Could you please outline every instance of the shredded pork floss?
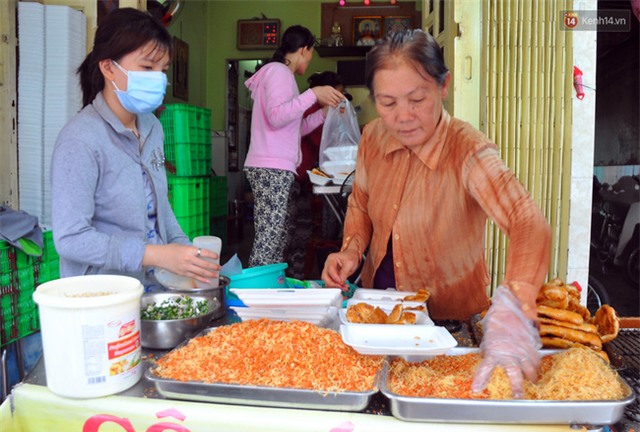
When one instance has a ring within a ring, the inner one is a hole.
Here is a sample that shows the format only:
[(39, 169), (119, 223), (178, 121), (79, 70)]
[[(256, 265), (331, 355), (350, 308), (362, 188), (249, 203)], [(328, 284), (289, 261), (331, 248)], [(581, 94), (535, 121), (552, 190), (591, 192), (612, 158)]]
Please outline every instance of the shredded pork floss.
[[(512, 399), (510, 383), (504, 369), (498, 367), (494, 372), (486, 389), (478, 394), (471, 392), (471, 384), (475, 370), (480, 362), (480, 357), (477, 353), (457, 356), (438, 356), (420, 363), (410, 363), (398, 358), (392, 362), (389, 383), (390, 390), (399, 395), (430, 398), (483, 399), (506, 400)], [(525, 399), (538, 400), (619, 400), (626, 396), (625, 389), (614, 370), (590, 349), (580, 348), (573, 348), (562, 352), (543, 357), (537, 383), (525, 382)]]
[(283, 322), (260, 319), (220, 327), (204, 336), (194, 338), (186, 345), (171, 352), (159, 360), (158, 365), (154, 371), (160, 377), (182, 381), (200, 381), (210, 383), (224, 383), (244, 385), (307, 389), (325, 392), (339, 392), (343, 391), (360, 392), (374, 390), (375, 378), (382, 365), (383, 356), (362, 356), (343, 342), (339, 334), (333, 330), (321, 328), (305, 322)]

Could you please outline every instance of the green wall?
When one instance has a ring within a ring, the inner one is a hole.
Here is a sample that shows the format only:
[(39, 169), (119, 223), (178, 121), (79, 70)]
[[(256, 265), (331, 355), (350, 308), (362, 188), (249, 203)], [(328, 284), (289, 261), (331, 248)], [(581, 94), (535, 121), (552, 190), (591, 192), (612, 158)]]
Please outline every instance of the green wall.
[[(254, 1), (226, 1), (211, 0), (206, 2), (207, 6), (208, 21), (207, 33), (208, 45), (206, 55), (207, 82), (206, 95), (207, 106), (212, 109), (212, 127), (215, 131), (224, 129), (224, 112), (226, 96), (226, 74), (225, 67), (227, 59), (253, 59), (271, 57), (273, 50), (244, 50), (240, 51), (236, 49), (236, 32), (237, 20), (257, 18), (263, 13), (269, 18), (277, 18), (281, 20), (282, 32), (289, 26), (298, 24), (308, 27), (319, 39), (320, 35), (321, 13), (320, 1), (306, 0)], [(336, 66), (335, 60), (324, 59), (320, 57), (316, 53), (305, 75), (297, 78), (300, 90), (307, 89), (307, 77), (314, 72), (325, 70), (335, 70)]]
[[(226, 98), (226, 60), (231, 59), (255, 59), (271, 57), (274, 50), (236, 50), (236, 29), (238, 19), (254, 19), (264, 14), (268, 18), (277, 18), (281, 20), (282, 32), (289, 26), (298, 24), (307, 27), (319, 38), (321, 30), (321, 0), (273, 0), (269, 1), (247, 0), (185, 0), (183, 10), (169, 28), (171, 34), (181, 39), (189, 45), (189, 71), (188, 75), (189, 97), (187, 101), (173, 97), (171, 86), (167, 92), (165, 103), (187, 103), (193, 105), (208, 107), (212, 110), (212, 130), (224, 130), (224, 113)], [(313, 72), (336, 69), (336, 59), (321, 58), (316, 52), (305, 76), (296, 76), (299, 89), (303, 92), (307, 87), (307, 79)], [(171, 83), (173, 73), (171, 67), (168, 75)], [(421, 1), (416, 1), (416, 8), (420, 9)], [(373, 4), (383, 0), (373, 0)]]
[[(321, 18), (321, 1), (307, 0), (252, 1), (238, 0), (186, 0), (182, 11), (175, 22), (171, 23), (168, 30), (172, 35), (180, 38), (189, 45), (189, 97), (187, 101), (172, 96), (171, 86), (167, 92), (165, 103), (186, 103), (210, 108), (212, 112), (212, 130), (224, 130), (224, 112), (226, 97), (226, 59), (254, 59), (271, 57), (274, 50), (236, 50), (236, 32), (237, 20), (257, 18), (263, 13), (269, 18), (280, 18), (283, 32), (288, 26), (299, 24), (309, 28), (319, 39)], [(304, 90), (307, 86), (306, 80), (311, 73), (324, 70), (336, 70), (336, 60), (324, 59), (315, 54), (306, 74), (297, 78), (299, 89)], [(169, 82), (171, 82), (173, 71), (169, 69)]]
[[(168, 29), (172, 35), (181, 39), (189, 45), (188, 83), (189, 97), (187, 101), (173, 96), (171, 85), (167, 90), (167, 94), (165, 98), (165, 103), (186, 103), (207, 108), (206, 92), (209, 82), (207, 75), (206, 55), (208, 48), (208, 40), (206, 36), (207, 22), (207, 8), (208, 1), (188, 0), (184, 4), (184, 8), (175, 21), (171, 23)], [(173, 81), (173, 67), (168, 70), (169, 84)]]

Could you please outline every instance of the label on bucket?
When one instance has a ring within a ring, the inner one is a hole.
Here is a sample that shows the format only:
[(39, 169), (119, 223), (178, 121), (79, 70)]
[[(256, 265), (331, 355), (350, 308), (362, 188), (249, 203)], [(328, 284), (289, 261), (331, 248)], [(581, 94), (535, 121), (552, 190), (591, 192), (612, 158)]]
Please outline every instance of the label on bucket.
[(94, 325), (82, 325), (82, 333), (86, 382), (88, 385), (104, 383), (108, 380), (123, 380), (136, 373), (141, 360), (141, 348), (139, 324), (133, 318), (125, 320), (113, 320), (106, 324)]

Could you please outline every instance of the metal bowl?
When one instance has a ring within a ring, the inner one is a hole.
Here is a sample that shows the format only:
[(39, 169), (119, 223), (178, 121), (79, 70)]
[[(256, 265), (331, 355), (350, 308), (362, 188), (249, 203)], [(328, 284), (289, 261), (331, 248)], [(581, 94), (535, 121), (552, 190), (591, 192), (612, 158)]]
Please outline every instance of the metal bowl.
[(218, 286), (209, 288), (195, 288), (180, 286), (173, 286), (167, 285), (166, 288), (172, 293), (181, 294), (191, 296), (199, 296), (211, 299), (217, 306), (213, 309), (213, 314), (212, 319), (220, 318), (225, 315), (226, 311), (225, 307), (226, 303), (225, 298), (225, 291), (230, 283), (230, 278), (221, 275), (219, 278)]
[(208, 301), (209, 312), (203, 315), (191, 318), (170, 320), (141, 320), (141, 343), (143, 347), (153, 349), (169, 349), (173, 348), (188, 338), (193, 336), (208, 325), (214, 317), (215, 313), (220, 309), (220, 303), (210, 297), (201, 295), (198, 296), (175, 293), (149, 293), (143, 295), (141, 301), (141, 307), (143, 308), (150, 304), (155, 303), (159, 304), (166, 300), (176, 298), (182, 295), (192, 298), (195, 302), (204, 300)]

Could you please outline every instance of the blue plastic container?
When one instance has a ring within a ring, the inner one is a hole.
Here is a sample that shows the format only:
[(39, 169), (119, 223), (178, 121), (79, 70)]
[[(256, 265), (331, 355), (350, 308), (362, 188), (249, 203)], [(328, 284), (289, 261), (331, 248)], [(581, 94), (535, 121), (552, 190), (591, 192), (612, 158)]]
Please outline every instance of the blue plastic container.
[(243, 302), (234, 294), (227, 290), (230, 288), (275, 288), (279, 289), (288, 287), (286, 279), (285, 270), (289, 265), (286, 263), (278, 263), (268, 265), (243, 269), (242, 273), (230, 276), (230, 283), (225, 294), (226, 298), (227, 306), (245, 306)]

